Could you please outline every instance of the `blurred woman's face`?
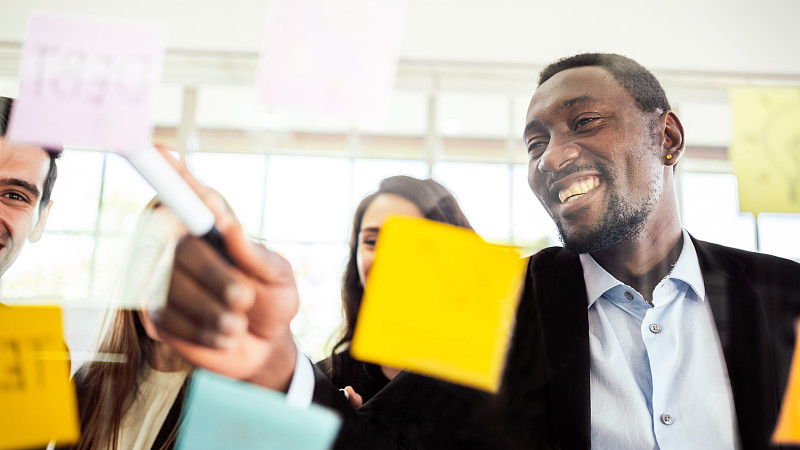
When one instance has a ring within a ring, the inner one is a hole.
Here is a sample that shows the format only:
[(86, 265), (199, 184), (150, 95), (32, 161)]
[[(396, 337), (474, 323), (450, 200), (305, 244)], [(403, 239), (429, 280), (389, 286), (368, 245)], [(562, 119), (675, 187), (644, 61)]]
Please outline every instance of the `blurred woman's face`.
[(408, 216), (423, 218), (423, 214), (414, 203), (400, 196), (393, 194), (379, 194), (365, 210), (358, 236), (357, 261), (359, 276), (362, 285), (366, 285), (366, 280), (374, 259), (375, 249), (381, 225), (389, 214), (400, 214)]

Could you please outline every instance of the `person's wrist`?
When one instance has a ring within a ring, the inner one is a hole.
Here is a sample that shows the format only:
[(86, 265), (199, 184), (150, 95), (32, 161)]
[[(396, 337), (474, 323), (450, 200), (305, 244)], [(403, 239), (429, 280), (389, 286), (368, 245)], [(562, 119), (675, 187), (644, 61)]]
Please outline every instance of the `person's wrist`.
[(298, 355), (296, 345), (294, 341), (290, 330), (287, 328), (286, 332), (277, 337), (266, 355), (265, 360), (261, 367), (257, 370), (251, 378), (246, 381), (271, 389), (284, 392), (288, 390), (294, 371)]

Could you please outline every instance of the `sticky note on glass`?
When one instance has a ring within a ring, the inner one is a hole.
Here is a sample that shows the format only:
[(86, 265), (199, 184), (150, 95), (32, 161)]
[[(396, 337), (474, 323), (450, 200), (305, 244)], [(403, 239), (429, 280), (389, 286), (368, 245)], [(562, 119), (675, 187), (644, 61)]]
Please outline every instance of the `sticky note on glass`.
[(423, 219), (395, 216), (386, 221), (381, 227), (374, 263), (370, 271), (350, 351), (356, 359), (413, 371), (493, 392), (498, 389), (526, 265), (517, 248), (488, 244), (472, 231)]
[(164, 28), (159, 26), (110, 20), (100, 20), (67, 15), (37, 14), (32, 17), (24, 44), (20, 72), (20, 90), (9, 122), (8, 139), (48, 147), (60, 147), (70, 145), (123, 150), (137, 149), (150, 144), (152, 133), (150, 116), (154, 89), (160, 77), (165, 35)]
[(738, 181), (740, 210), (752, 212), (800, 213), (800, 129), (797, 125), (800, 121), (800, 87), (764, 87), (742, 86), (731, 88), (730, 97), (733, 110), (733, 137), (729, 150), (731, 162)]
[(260, 98), (263, 104), (270, 108), (335, 115), (358, 119), (368, 119), (373, 115), (386, 116), (394, 83), (404, 20), (405, 0), (276, 0), (271, 3), (266, 28), (265, 43), (260, 56), (257, 81)]
[(177, 444), (177, 450), (203, 449), (210, 450), (234, 449), (289, 450), (295, 449), (312, 450), (330, 449), (335, 439), (340, 425), (340, 417), (328, 409), (311, 404), (308, 408), (287, 405), (284, 394), (198, 369), (193, 373), (184, 410), (185, 416)]
[(74, 388), (69, 379), (70, 373), (69, 361), (63, 336), (61, 310), (57, 307), (10, 307), (0, 306), (0, 406), (0, 445), (1, 449), (44, 447), (52, 440), (64, 445), (76, 442), (79, 437), (79, 422)]
[(796, 343), (791, 366), (790, 371), (788, 384), (785, 392), (777, 425), (772, 437), (773, 442), (777, 444), (800, 444), (800, 347)]

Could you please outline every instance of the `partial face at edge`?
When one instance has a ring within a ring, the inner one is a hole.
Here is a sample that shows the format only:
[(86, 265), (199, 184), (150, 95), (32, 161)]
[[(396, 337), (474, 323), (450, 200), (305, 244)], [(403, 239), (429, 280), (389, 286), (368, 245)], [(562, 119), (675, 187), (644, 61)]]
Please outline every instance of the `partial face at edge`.
[(579, 253), (585, 253), (604, 250), (620, 245), (640, 232), (659, 203), (663, 192), (663, 165), (660, 160), (661, 140), (655, 134), (654, 121), (660, 117), (658, 113), (642, 113), (631, 96), (603, 67), (590, 66), (570, 69), (560, 72), (541, 85), (532, 98), (527, 115), (525, 132), (523, 138), (529, 154), (529, 183), (532, 190), (554, 220), (565, 247)]
[(41, 236), (49, 211), (49, 205), (43, 207), (40, 218), (39, 207), (44, 183), (49, 170), (50, 158), (46, 151), (40, 148), (16, 143), (11, 143), (0, 137), (0, 276), (8, 269), (18, 256), (26, 240), (37, 241)]
[(358, 236), (357, 263), (359, 277), (362, 285), (366, 285), (367, 277), (374, 260), (375, 250), (380, 228), (389, 214), (400, 214), (408, 216), (423, 218), (423, 214), (414, 203), (400, 196), (392, 194), (379, 194), (365, 210)]

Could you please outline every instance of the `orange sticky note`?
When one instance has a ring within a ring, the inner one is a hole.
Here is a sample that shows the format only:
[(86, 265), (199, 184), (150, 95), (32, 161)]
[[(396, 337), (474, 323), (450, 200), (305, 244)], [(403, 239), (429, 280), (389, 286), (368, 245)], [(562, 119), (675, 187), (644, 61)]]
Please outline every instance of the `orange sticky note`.
[(76, 442), (79, 437), (79, 425), (75, 390), (70, 381), (69, 361), (63, 337), (61, 311), (59, 307), (0, 307), (0, 406), (0, 449), (44, 447), (52, 440), (64, 445)]
[(790, 371), (788, 384), (785, 392), (777, 425), (772, 437), (773, 443), (796, 444), (800, 444), (800, 346), (796, 343), (791, 366)]
[(394, 216), (382, 225), (374, 263), (370, 272), (351, 347), (352, 356), (361, 360), (404, 369), (493, 392), (498, 389), (526, 265), (518, 250), (512, 247), (489, 244), (472, 231), (423, 219)]

